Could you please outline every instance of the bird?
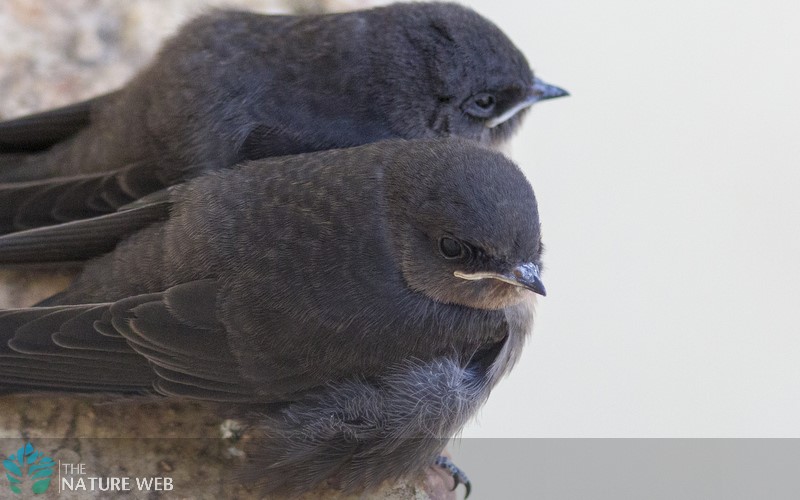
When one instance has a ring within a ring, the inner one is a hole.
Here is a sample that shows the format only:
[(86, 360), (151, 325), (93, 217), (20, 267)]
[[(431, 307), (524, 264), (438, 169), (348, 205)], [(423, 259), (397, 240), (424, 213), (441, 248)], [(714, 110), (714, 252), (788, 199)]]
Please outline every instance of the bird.
[(86, 101), (0, 123), (0, 233), (9, 233), (110, 213), (149, 194), (209, 171), (228, 168), (247, 160), (355, 146), (393, 138), (464, 137), (495, 148), (516, 132), (527, 109), (536, 102), (567, 95), (567, 91), (536, 78), (524, 55), (499, 28), (475, 12), (458, 4), (435, 3), (400, 3), (372, 9), (335, 14), (287, 16), (228, 10), (214, 11), (191, 21), (163, 45), (154, 60), (122, 88)]
[(385, 481), (414, 477), (436, 462), (447, 441), (482, 406), (494, 386), (514, 365), (532, 328), (536, 295), (546, 295), (541, 278), (542, 243), (538, 207), (532, 187), (520, 169), (504, 155), (462, 138), (381, 141), (356, 147), (250, 161), (236, 168), (210, 172), (168, 189), (160, 203), (168, 206), (167, 214), (126, 237), (112, 252), (87, 262), (71, 286), (39, 306), (0, 311), (0, 393), (58, 392), (101, 393), (215, 401), (235, 410), (262, 437), (241, 474), (269, 493), (300, 494), (327, 480), (347, 491), (370, 491)]

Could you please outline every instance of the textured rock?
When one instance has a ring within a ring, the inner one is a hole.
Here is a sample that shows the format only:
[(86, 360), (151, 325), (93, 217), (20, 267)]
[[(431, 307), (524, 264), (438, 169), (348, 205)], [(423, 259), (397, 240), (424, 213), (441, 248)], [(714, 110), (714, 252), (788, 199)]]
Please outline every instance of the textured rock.
[[(196, 403), (109, 403), (106, 397), (1, 396), (0, 401), (0, 455), (7, 456), (30, 440), (39, 451), (63, 463), (85, 463), (87, 476), (165, 476), (173, 478), (174, 491), (159, 493), (57, 493), (53, 484), (41, 498), (255, 498), (259, 496), (232, 482), (230, 473), (243, 458), (242, 446), (249, 438), (236, 436), (212, 405)], [(116, 0), (4, 0), (0, 5), (0, 119), (74, 102), (118, 87), (151, 58), (163, 39), (188, 18), (208, 8), (222, 5), (266, 12), (319, 12), (363, 7), (380, 2), (335, 0), (234, 0), (230, 1), (158, 0), (122, 1)], [(47, 271), (18, 268), (0, 270), (0, 308), (29, 306), (65, 287), (73, 274), (68, 270), (55, 268)], [(396, 499), (455, 498), (449, 490), (451, 480), (433, 469), (421, 485), (391, 485), (374, 498)], [(329, 491), (319, 491), (306, 498), (343, 498)], [(0, 476), (0, 498), (7, 493), (6, 479)]]

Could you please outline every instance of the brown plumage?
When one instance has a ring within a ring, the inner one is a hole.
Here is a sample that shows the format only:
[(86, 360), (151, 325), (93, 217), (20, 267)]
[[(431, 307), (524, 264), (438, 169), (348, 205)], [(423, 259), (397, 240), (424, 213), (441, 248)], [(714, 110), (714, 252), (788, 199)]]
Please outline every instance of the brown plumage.
[(89, 262), (72, 286), (40, 307), (0, 312), (0, 391), (101, 391), (211, 400), (227, 403), (264, 432), (247, 473), (267, 490), (297, 493), (333, 477), (347, 490), (371, 489), (386, 480), (414, 475), (432, 463), (446, 441), (477, 411), (501, 376), (514, 364), (532, 324), (534, 293), (545, 293), (538, 275), (542, 248), (535, 195), (521, 171), (505, 157), (465, 140), (385, 141), (360, 147), (249, 162), (239, 168), (211, 173), (175, 187), (154, 203), (168, 208), (108, 254)]
[(217, 11), (193, 20), (164, 45), (156, 59), (127, 85), (115, 92), (57, 110), (0, 123), (0, 234), (107, 214), (152, 192), (210, 171), (230, 167), (245, 160), (353, 146), (391, 138), (463, 137), (489, 145), (501, 143), (517, 129), (525, 109), (536, 101), (565, 95), (565, 91), (536, 80), (524, 56), (496, 26), (464, 6), (439, 3), (411, 3), (341, 14), (298, 16), (271, 16), (235, 11)]

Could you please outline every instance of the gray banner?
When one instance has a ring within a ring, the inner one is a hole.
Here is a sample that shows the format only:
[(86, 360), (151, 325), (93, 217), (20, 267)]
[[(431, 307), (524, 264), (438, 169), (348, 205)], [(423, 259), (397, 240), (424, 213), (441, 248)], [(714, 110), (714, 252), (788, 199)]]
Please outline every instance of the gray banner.
[(465, 439), (453, 441), (450, 448), (455, 463), (467, 473), (473, 484), (471, 498), (477, 499), (526, 499), (547, 500), (576, 499), (719, 500), (758, 499), (800, 499), (800, 439)]
[[(449, 448), (455, 462), (472, 480), (472, 499), (596, 500), (729, 500), (750, 499), (765, 500), (800, 499), (800, 439), (463, 439), (452, 442)], [(223, 438), (146, 438), (0, 439), (0, 498), (74, 499), (95, 498), (256, 498), (238, 487), (231, 474), (241, 462), (240, 444)], [(23, 461), (39, 468), (22, 470)], [(20, 496), (11, 491), (15, 485), (23, 492)], [(34, 487), (40, 487), (42, 494), (33, 495)], [(459, 486), (458, 497), (463, 497), (464, 488)]]

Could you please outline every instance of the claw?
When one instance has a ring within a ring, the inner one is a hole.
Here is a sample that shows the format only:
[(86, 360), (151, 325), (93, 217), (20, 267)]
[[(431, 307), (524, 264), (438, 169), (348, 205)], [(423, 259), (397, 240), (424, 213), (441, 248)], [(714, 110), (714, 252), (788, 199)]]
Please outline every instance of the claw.
[(459, 484), (463, 484), (466, 490), (465, 499), (468, 498), (471, 492), (471, 483), (466, 474), (451, 461), (448, 457), (442, 456), (438, 456), (433, 464), (445, 470), (452, 476), (454, 483), (452, 490), (455, 490)]

